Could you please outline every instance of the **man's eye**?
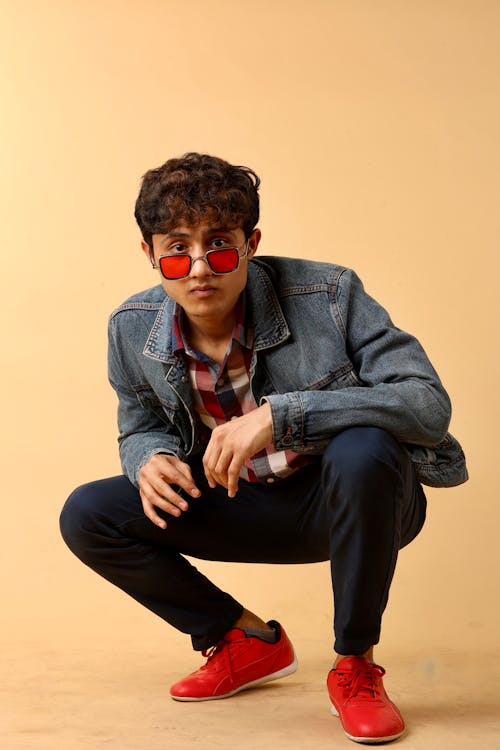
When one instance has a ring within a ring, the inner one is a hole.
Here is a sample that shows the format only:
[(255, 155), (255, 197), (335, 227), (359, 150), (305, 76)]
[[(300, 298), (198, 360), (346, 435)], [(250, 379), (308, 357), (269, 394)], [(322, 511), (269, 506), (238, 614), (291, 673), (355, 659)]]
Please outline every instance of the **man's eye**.
[(170, 247), (169, 250), (172, 253), (183, 253), (187, 252), (186, 247), (184, 244), (180, 243), (176, 243)]
[(225, 240), (221, 238), (217, 238), (213, 240), (212, 240), (211, 244), (212, 248), (221, 248), (229, 246), (229, 243)]

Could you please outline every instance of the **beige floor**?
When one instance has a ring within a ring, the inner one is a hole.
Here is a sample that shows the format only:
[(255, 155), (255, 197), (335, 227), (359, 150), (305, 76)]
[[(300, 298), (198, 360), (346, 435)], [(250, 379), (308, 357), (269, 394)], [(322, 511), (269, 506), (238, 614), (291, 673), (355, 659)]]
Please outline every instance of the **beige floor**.
[[(197, 704), (179, 704), (166, 697), (169, 684), (196, 664), (197, 658), (191, 651), (174, 646), (173, 653), (155, 653), (154, 646), (118, 640), (114, 649), (111, 641), (80, 647), (43, 648), (34, 642), (17, 645), (3, 657), (3, 682), (0, 693), (1, 716), (0, 747), (4, 750), (88, 750), (102, 748), (113, 750), (209, 750), (213, 748), (247, 750), (323, 750), (357, 746), (344, 737), (337, 719), (330, 715), (324, 683), (328, 662), (315, 644), (304, 639), (296, 644), (301, 664), (296, 675), (224, 700)], [(474, 656), (442, 651), (424, 659), (416, 655), (385, 653), (383, 661), (388, 673), (385, 685), (406, 716), (409, 733), (394, 745), (413, 750), (495, 750), (500, 747), (500, 657), (483, 654)]]

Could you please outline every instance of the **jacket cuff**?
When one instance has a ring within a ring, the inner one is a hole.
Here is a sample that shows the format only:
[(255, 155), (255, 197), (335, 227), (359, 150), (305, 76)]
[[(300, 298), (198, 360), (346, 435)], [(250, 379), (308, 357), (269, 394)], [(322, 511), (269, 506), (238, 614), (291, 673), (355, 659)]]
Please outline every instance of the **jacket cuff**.
[(270, 395), (262, 398), (260, 402), (261, 405), (266, 402), (270, 403), (273, 425), (273, 442), (276, 450), (292, 450), (296, 452), (303, 451), (305, 447), (304, 442), (304, 417), (302, 405), (299, 394), (293, 393)]

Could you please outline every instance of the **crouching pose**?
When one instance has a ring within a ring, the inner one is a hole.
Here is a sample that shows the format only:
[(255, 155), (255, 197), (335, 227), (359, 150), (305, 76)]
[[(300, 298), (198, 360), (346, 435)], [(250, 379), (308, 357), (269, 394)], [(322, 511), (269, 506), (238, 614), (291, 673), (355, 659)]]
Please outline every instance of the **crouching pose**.
[[(124, 474), (78, 487), (66, 502), (61, 517), (62, 534), (70, 549), (87, 565), (189, 637), (207, 662), (171, 687), (171, 697), (182, 702), (226, 698), (247, 688), (294, 673), (298, 662), (284, 627), (274, 620), (267, 621), (202, 575), (185, 557), (232, 562), (303, 563), (330, 560), (334, 600), (334, 657), (326, 683), (333, 708), (350, 740), (365, 742), (391, 741), (404, 733), (404, 719), (383, 688), (384, 669), (373, 661), (373, 646), (379, 642), (381, 622), (399, 550), (417, 536), (425, 520), (426, 500), (421, 484), (450, 487), (467, 479), (463, 452), (448, 431), (450, 400), (421, 346), (412, 336), (396, 328), (385, 310), (365, 292), (355, 272), (335, 264), (277, 256), (258, 256), (259, 179), (253, 171), (207, 155), (189, 153), (145, 174), (134, 212), (143, 236), (142, 251), (159, 275), (160, 284), (131, 297), (112, 313), (109, 324), (109, 377), (118, 397), (119, 445)], [(308, 591), (295, 592), (303, 600)]]

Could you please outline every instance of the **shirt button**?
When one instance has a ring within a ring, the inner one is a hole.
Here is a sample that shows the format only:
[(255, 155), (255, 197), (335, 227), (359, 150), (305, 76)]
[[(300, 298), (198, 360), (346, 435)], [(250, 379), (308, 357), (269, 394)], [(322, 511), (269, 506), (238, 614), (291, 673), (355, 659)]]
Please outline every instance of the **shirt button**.
[(270, 484), (274, 482), (276, 480), (272, 477), (270, 477), (266, 479), (266, 482)]
[(216, 384), (219, 386), (225, 385), (224, 384), (224, 377), (223, 379), (222, 377), (218, 379)]

